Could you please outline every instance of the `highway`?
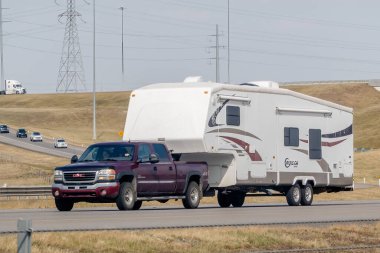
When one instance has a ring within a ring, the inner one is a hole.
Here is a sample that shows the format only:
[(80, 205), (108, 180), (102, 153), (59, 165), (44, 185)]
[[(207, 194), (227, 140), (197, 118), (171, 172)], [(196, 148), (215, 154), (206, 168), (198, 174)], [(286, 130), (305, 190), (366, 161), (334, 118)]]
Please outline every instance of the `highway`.
[(0, 134), (0, 142), (6, 144), (34, 151), (48, 154), (61, 157), (70, 158), (74, 155), (78, 155), (82, 154), (85, 148), (80, 147), (71, 145), (68, 142), (68, 148), (54, 148), (54, 141), (55, 140), (43, 137), (43, 142), (31, 142), (29, 138), (29, 132), (28, 134), (28, 138), (17, 138), (15, 130), (11, 129), (9, 134), (5, 133)]
[(378, 201), (350, 201), (328, 202), (318, 202), (310, 206), (306, 206), (290, 207), (283, 203), (273, 204), (252, 204), (244, 206), (241, 208), (221, 208), (211, 205), (202, 205), (197, 209), (189, 210), (179, 206), (143, 207), (137, 211), (119, 211), (115, 208), (96, 208), (74, 209), (70, 212), (60, 212), (54, 209), (24, 209), (0, 210), (0, 233), (4, 231), (15, 231), (18, 218), (32, 219), (34, 231), (83, 229), (139, 229), (171, 227), (223, 226), (230, 225), (255, 225), (293, 223), (312, 222), (319, 223), (317, 222), (364, 220), (380, 219), (380, 200)]

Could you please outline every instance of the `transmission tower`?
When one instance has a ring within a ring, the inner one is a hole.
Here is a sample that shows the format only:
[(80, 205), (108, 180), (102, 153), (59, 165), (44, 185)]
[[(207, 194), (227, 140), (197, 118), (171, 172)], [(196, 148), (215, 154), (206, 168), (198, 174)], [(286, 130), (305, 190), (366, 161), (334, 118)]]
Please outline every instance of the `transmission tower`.
[(58, 75), (58, 81), (56, 89), (57, 92), (64, 92), (73, 91), (86, 90), (84, 72), (83, 64), (79, 40), (79, 36), (77, 26), (77, 17), (81, 17), (81, 14), (76, 10), (75, 5), (76, 0), (67, 0), (67, 10), (58, 16), (58, 20), (61, 22), (62, 18), (66, 18), (66, 23), (64, 37), (61, 60)]

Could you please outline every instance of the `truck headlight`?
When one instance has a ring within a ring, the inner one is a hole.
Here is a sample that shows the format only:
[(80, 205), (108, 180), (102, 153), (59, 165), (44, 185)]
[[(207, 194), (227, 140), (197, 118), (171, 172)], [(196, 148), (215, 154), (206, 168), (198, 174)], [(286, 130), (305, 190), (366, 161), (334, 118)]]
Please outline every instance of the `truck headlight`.
[(54, 173), (54, 181), (62, 181), (63, 179), (63, 172), (60, 170), (55, 170)]
[(115, 180), (115, 177), (116, 173), (114, 169), (103, 169), (98, 172), (98, 180)]

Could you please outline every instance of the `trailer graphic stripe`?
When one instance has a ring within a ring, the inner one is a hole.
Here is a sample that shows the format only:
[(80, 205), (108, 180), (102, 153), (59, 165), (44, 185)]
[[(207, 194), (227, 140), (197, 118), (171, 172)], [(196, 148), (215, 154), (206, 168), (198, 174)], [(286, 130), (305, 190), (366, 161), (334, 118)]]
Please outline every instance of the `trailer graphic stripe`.
[[(325, 159), (320, 159), (322, 160), (317, 160), (317, 161), (323, 172), (331, 172), (331, 170), (328, 163), (327, 163)], [(294, 150), (302, 153), (306, 155), (309, 155), (308, 150), (296, 149), (292, 149)]]
[(208, 125), (209, 127), (213, 127), (221, 125), (216, 123), (216, 119), (218, 115), (222, 109), (229, 101), (228, 99), (224, 101), (221, 106), (218, 107), (212, 115), (209, 120)]
[(353, 133), (352, 130), (352, 123), (350, 126), (342, 130), (335, 132), (336, 133), (324, 134), (321, 136), (324, 138), (335, 138), (347, 136), (352, 134)]
[[(321, 145), (327, 147), (332, 147), (337, 145), (346, 140), (347, 139), (342, 139), (344, 140), (341, 140), (333, 142), (322, 142)], [(299, 140), (305, 143), (308, 143), (309, 142), (308, 140), (301, 139)]]
[(211, 131), (207, 132), (208, 133), (215, 133), (220, 132), (229, 133), (240, 134), (238, 135), (248, 136), (256, 139), (262, 141), (259, 137), (256, 136), (251, 133), (238, 129), (232, 128), (223, 128), (219, 129), (215, 129)]
[(235, 143), (240, 146), (240, 147), (244, 149), (244, 150), (249, 156), (252, 162), (253, 161), (262, 161), (262, 159), (260, 155), (257, 151), (256, 149), (254, 153), (250, 153), (249, 150), (250, 144), (247, 143), (239, 139), (231, 137), (225, 136), (219, 136), (225, 139), (229, 140)]

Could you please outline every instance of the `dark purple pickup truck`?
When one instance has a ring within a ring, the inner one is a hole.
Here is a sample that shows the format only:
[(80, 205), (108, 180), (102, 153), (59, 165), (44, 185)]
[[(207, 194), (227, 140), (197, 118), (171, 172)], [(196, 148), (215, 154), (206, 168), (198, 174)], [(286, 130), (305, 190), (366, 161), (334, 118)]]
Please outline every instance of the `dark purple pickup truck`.
[(79, 158), (75, 156), (71, 159), (72, 164), (55, 168), (52, 190), (57, 209), (61, 211), (70, 211), (76, 202), (94, 202), (99, 203), (115, 201), (119, 210), (138, 210), (141, 206), (143, 201), (157, 200), (163, 203), (171, 199), (181, 199), (185, 208), (197, 208), (204, 192), (208, 189), (208, 171), (207, 164), (203, 162), (175, 162), (164, 144), (160, 143), (132, 142), (110, 142), (91, 145)]

